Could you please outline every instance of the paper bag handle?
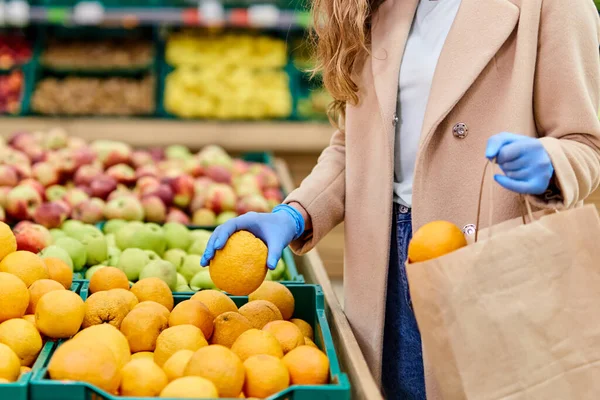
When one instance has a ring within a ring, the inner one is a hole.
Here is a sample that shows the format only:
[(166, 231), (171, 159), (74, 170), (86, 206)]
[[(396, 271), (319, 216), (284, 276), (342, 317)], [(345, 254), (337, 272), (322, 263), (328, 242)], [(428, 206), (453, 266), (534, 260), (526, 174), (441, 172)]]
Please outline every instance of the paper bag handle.
[[(478, 242), (483, 195), (484, 186), (486, 179), (486, 175), (490, 175), (493, 181), (493, 170), (489, 166), (494, 162), (488, 160), (485, 165), (482, 176), (479, 194), (477, 213), (475, 235), (475, 242)], [(523, 224), (527, 224), (526, 214), (529, 218), (531, 222), (534, 218), (530, 202), (526, 197), (519, 195), (521, 199), (521, 207)], [(489, 196), (488, 219), (488, 228), (491, 237), (491, 230), (493, 222), (493, 195), (494, 189), (492, 183), (489, 186)]]

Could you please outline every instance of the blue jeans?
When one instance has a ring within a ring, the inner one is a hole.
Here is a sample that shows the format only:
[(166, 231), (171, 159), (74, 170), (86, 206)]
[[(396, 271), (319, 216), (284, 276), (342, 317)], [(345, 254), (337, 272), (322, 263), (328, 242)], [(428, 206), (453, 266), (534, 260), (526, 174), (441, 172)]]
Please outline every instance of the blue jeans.
[(394, 203), (388, 282), (382, 370), (382, 382), (385, 395), (387, 399), (407, 400), (426, 400), (422, 354), (421, 339), (411, 302), (406, 271), (404, 264), (407, 258), (408, 243), (412, 237), (412, 224), (410, 211)]

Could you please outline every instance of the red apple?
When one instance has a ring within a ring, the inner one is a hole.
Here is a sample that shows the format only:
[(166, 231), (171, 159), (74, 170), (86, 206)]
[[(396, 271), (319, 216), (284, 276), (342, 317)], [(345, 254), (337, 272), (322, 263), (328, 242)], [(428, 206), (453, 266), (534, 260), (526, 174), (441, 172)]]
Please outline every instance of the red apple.
[(31, 163), (35, 163), (44, 160), (46, 156), (46, 152), (44, 150), (40, 145), (34, 144), (22, 150), (28, 157)]
[(174, 199), (174, 195), (172, 190), (170, 186), (166, 184), (159, 184), (157, 187), (153, 187), (146, 191), (141, 193), (142, 198), (154, 196), (160, 198), (163, 203), (168, 207), (173, 203)]
[(109, 201), (106, 205), (104, 213), (107, 219), (123, 219), (129, 221), (143, 221), (144, 217), (144, 210), (139, 200), (134, 197), (122, 197)]
[(249, 195), (238, 199), (236, 206), (236, 212), (240, 215), (244, 214), (251, 211), (264, 213), (270, 211), (268, 202), (263, 196), (259, 195)]
[(123, 164), (118, 164), (110, 167), (106, 170), (106, 174), (112, 177), (119, 183), (130, 185), (136, 181), (136, 175), (134, 170), (129, 165)]
[(23, 151), (23, 150), (30, 146), (36, 145), (37, 143), (33, 134), (29, 132), (17, 132), (12, 135), (9, 140), (8, 143), (12, 148)]
[(78, 165), (74, 155), (74, 150), (66, 148), (59, 150), (55, 152), (53, 157), (50, 159), (48, 161), (54, 164), (61, 174), (63, 176), (67, 178), (72, 176), (75, 172), (78, 167)]
[(73, 159), (74, 159), (77, 168), (87, 165), (93, 164), (97, 157), (95, 153), (90, 148), (86, 146), (87, 147), (82, 147), (75, 149), (71, 149)]
[(90, 198), (92, 195), (92, 191), (90, 187), (88, 186), (75, 186), (76, 188), (81, 190), (87, 194)]
[(52, 201), (60, 200), (64, 198), (67, 192), (67, 188), (63, 186), (59, 185), (53, 185), (45, 189), (45, 196), (47, 200)]
[(127, 165), (130, 161), (132, 153), (132, 149), (128, 144), (121, 142), (105, 140), (97, 140), (91, 144), (91, 148), (97, 155), (99, 159), (103, 164), (105, 168), (111, 167), (111, 166), (123, 163)]
[(199, 160), (194, 158), (192, 158), (184, 160), (183, 167), (184, 172), (194, 177), (198, 177), (203, 175), (204, 173), (204, 169), (201, 164)]
[(54, 203), (55, 203), (62, 207), (65, 211), (65, 212), (68, 216), (71, 215), (72, 211), (73, 208), (71, 207), (69, 203), (68, 203), (64, 200), (60, 199), (62, 200), (55, 200)]
[(215, 183), (208, 188), (206, 199), (205, 208), (208, 208), (219, 214), (224, 211), (233, 211), (235, 210), (237, 198), (235, 193), (231, 187), (225, 184)]
[(43, 146), (47, 149), (53, 150), (57, 150), (68, 146), (69, 138), (66, 132), (63, 128), (57, 127), (51, 129), (44, 135), (43, 139)]
[(154, 163), (154, 160), (151, 154), (147, 151), (139, 150), (137, 150), (132, 152), (131, 161), (134, 167), (139, 168), (143, 166), (150, 165)]
[(114, 177), (107, 175), (100, 175), (92, 181), (89, 187), (91, 192), (91, 197), (97, 197), (104, 200), (107, 199), (110, 194), (117, 189), (118, 184)]
[(166, 178), (166, 182), (170, 185), (172, 190), (174, 194), (173, 203), (177, 206), (181, 208), (186, 208), (190, 203), (194, 194), (194, 180), (190, 175), (182, 174), (174, 178)]
[(234, 180), (233, 185), (235, 191), (238, 196), (243, 197), (249, 195), (261, 194), (262, 192), (261, 186), (256, 176), (250, 174), (247, 174), (236, 177)]
[(190, 220), (188, 216), (182, 211), (176, 208), (172, 207), (171, 206), (168, 213), (166, 218), (166, 222), (177, 222), (185, 225), (189, 225), (190, 224)]
[(217, 145), (210, 145), (205, 147), (197, 154), (197, 158), (201, 163), (202, 166), (205, 167), (212, 165), (220, 165), (225, 166), (231, 168), (233, 163), (231, 158), (223, 148)]
[(273, 170), (268, 166), (259, 164), (259, 167), (253, 171), (251, 168), (250, 173), (255, 175), (260, 183), (262, 188), (280, 188), (280, 182), (278, 177), (274, 170)]
[(76, 172), (74, 176), (74, 181), (75, 185), (80, 186), (88, 186), (96, 179), (103, 174), (103, 169), (97, 165), (91, 164), (85, 165), (80, 167)]
[(194, 184), (194, 188), (195, 194), (205, 194), (210, 186), (214, 183), (210, 178), (204, 177), (200, 177), (195, 180)]
[(221, 183), (231, 183), (232, 177), (231, 170), (226, 167), (218, 165), (212, 165), (205, 168), (205, 175), (209, 178), (216, 182)]
[(39, 162), (34, 164), (32, 168), (32, 176), (45, 187), (54, 185), (58, 183), (60, 178), (59, 173), (55, 167), (51, 163), (47, 162)]
[(3, 186), (13, 187), (17, 185), (19, 181), (19, 177), (17, 171), (15, 167), (10, 165), (0, 165), (0, 185)]
[(78, 137), (69, 136), (67, 142), (67, 147), (72, 149), (76, 149), (80, 148), (85, 147), (87, 146), (87, 142), (83, 139)]
[(200, 226), (216, 226), (216, 215), (211, 209), (202, 208), (197, 210), (193, 213), (192, 224)]
[(20, 163), (11, 165), (14, 167), (17, 172), (18, 177), (19, 181), (33, 177), (32, 176), (32, 171), (31, 167), (29, 163)]
[(9, 192), (7, 196), (7, 204), (6, 211), (9, 216), (17, 220), (22, 220), (31, 219), (32, 216), (35, 210), (42, 202), (42, 198), (37, 190), (28, 185), (18, 185)]
[(154, 161), (158, 162), (159, 161), (163, 160), (165, 157), (164, 149), (162, 148), (157, 147), (149, 149), (149, 152)]
[(37, 223), (49, 229), (53, 228), (57, 228), (67, 219), (68, 215), (63, 205), (53, 202), (48, 202), (40, 205), (35, 211), (33, 215), (33, 220)]
[(19, 222), (13, 227), (13, 232), (24, 229), (24, 228), (35, 224), (31, 221), (25, 220), (23, 220)]
[(95, 224), (103, 220), (105, 208), (105, 203), (102, 199), (94, 197), (83, 202), (79, 204), (73, 209), (72, 214), (72, 218), (83, 222), (89, 224)]
[(145, 176), (138, 179), (135, 187), (135, 191), (141, 195), (143, 195), (156, 188), (161, 184), (159, 180), (155, 177), (149, 176)]
[(79, 188), (71, 188), (73, 189), (69, 189), (65, 195), (64, 200), (73, 208), (77, 206), (79, 204), (89, 199), (89, 195), (86, 192)]
[(272, 200), (277, 202), (280, 203), (283, 201), (283, 196), (281, 190), (277, 188), (268, 188), (263, 191), (263, 196), (268, 200)]
[(45, 188), (41, 183), (34, 179), (30, 178), (28, 179), (23, 180), (18, 184), (20, 185), (24, 185), (29, 186), (35, 189), (43, 200), (45, 196)]
[(201, 209), (204, 208), (206, 201), (206, 194), (202, 193), (203, 194), (195, 194), (189, 208), (191, 213), (195, 213), (196, 211)]
[(232, 172), (233, 176), (237, 176), (242, 175), (248, 172), (250, 167), (249, 163), (243, 160), (239, 159), (234, 159), (236, 160), (233, 160)]
[(18, 250), (29, 251), (29, 252), (38, 253), (52, 243), (52, 236), (47, 228), (38, 224), (34, 224), (30, 223), (30, 224), (19, 226), (15, 226), (14, 231)]
[(21, 164), (25, 164), (29, 165), (30, 161), (26, 154), (16, 149), (10, 148), (3, 148), (1, 160), (4, 164), (12, 165)]
[(111, 201), (118, 198), (127, 197), (137, 197), (130, 189), (123, 185), (117, 185), (117, 189), (110, 193), (107, 199), (107, 201)]
[(166, 219), (167, 215), (167, 208), (164, 203), (159, 197), (155, 196), (147, 196), (142, 199), (142, 205), (144, 210), (145, 216), (145, 220), (149, 222), (164, 223)]
[(11, 191), (12, 187), (6, 186), (0, 186), (0, 207), (5, 208), (6, 208), (7, 204), (8, 193)]
[(154, 165), (147, 165), (139, 167), (136, 170), (136, 179), (140, 179), (144, 177), (151, 177), (158, 178), (159, 174), (159, 172), (158, 168)]

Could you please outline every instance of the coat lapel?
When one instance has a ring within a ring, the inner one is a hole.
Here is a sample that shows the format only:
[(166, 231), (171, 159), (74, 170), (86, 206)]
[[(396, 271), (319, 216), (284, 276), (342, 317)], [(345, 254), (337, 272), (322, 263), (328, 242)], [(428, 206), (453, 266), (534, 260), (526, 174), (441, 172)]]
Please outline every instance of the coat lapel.
[(393, 137), (393, 119), (396, 109), (396, 104), (400, 66), (405, 46), (419, 0), (386, 0), (379, 8), (373, 20), (371, 39), (371, 52), (373, 76), (376, 92), (386, 133), (391, 141)]
[(438, 126), (463, 96), (508, 38), (513, 31), (519, 18), (519, 8), (507, 0), (462, 0), (462, 2), (439, 59), (433, 81), (421, 137), (422, 148)]

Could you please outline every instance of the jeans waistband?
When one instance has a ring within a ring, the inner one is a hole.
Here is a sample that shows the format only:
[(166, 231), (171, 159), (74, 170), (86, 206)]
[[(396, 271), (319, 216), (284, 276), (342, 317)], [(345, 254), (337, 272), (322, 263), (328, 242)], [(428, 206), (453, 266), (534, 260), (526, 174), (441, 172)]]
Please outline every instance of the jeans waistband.
[(405, 206), (400, 204), (394, 203), (393, 209), (394, 219), (399, 222), (402, 222), (411, 221), (411, 208)]

